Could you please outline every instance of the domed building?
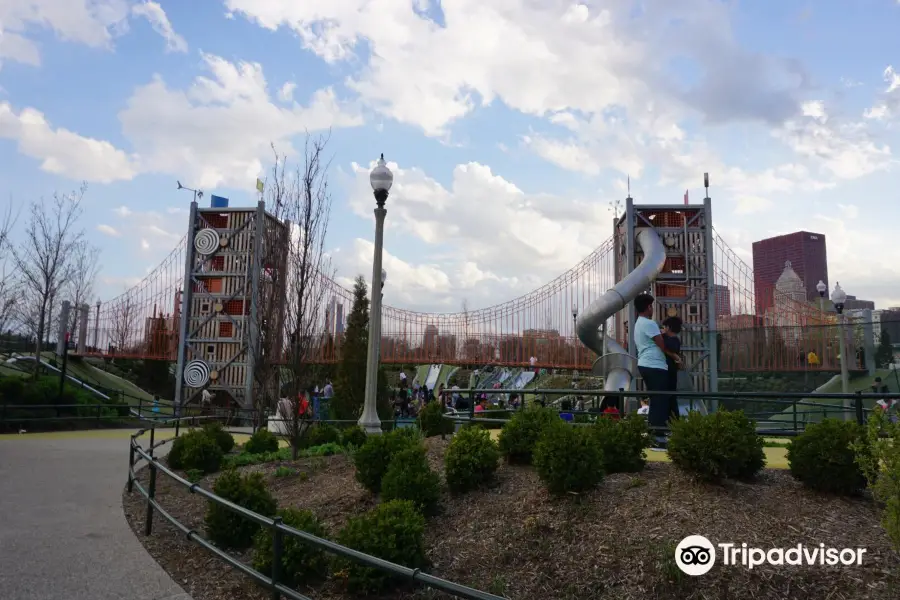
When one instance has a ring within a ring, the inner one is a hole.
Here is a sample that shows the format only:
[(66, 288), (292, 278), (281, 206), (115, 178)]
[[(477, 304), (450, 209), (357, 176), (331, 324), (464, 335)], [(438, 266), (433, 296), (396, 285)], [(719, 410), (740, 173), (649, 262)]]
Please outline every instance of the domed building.
[(766, 312), (765, 321), (767, 326), (780, 328), (783, 340), (790, 348), (799, 345), (801, 334), (801, 328), (804, 324), (804, 311), (800, 308), (807, 308), (807, 291), (802, 279), (792, 267), (791, 261), (786, 261), (784, 270), (777, 280), (775, 286), (773, 304)]

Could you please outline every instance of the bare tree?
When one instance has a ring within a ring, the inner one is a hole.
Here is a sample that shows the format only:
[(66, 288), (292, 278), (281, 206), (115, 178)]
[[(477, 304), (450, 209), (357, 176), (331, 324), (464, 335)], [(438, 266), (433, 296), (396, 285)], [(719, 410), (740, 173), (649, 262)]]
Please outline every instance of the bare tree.
[[(24, 231), (24, 240), (10, 248), (13, 263), (23, 287), (37, 304), (35, 356), (36, 365), (40, 363), (45, 334), (49, 325), (47, 317), (52, 305), (52, 299), (68, 280), (71, 274), (73, 252), (84, 240), (84, 231), (77, 226), (82, 213), (81, 203), (87, 186), (83, 186), (69, 194), (55, 194), (49, 203), (44, 199), (31, 203), (28, 221)], [(35, 377), (39, 374), (36, 368)]]
[(70, 312), (70, 321), (67, 329), (75, 334), (78, 330), (78, 320), (81, 315), (80, 306), (89, 301), (93, 294), (95, 281), (99, 270), (99, 248), (83, 240), (73, 248), (70, 264), (70, 275), (65, 283), (65, 291), (67, 298), (72, 302), (73, 308)]
[(331, 162), (323, 157), (330, 136), (307, 137), (302, 162), (291, 176), (285, 177), (283, 162), (281, 182), (275, 184), (280, 194), (275, 199), (274, 211), (291, 222), (287, 253), (288, 258), (285, 276), (285, 293), (284, 330), (289, 334), (288, 368), (290, 372), (289, 397), (291, 416), (289, 434), (295, 459), (304, 421), (299, 409), (300, 396), (313, 386), (315, 371), (311, 364), (322, 343), (323, 326), (321, 314), (326, 282), (334, 274), (325, 247), (332, 200), (328, 184), (327, 172)]
[(116, 352), (122, 352), (126, 347), (129, 341), (130, 334), (134, 330), (138, 317), (138, 305), (127, 291), (123, 296), (110, 302), (110, 306), (112, 306), (112, 340), (116, 347)]
[(14, 315), (17, 302), (18, 280), (15, 276), (15, 271), (10, 263), (10, 251), (12, 243), (9, 237), (11, 231), (15, 226), (19, 214), (13, 214), (11, 203), (0, 223), (0, 333), (6, 332)]

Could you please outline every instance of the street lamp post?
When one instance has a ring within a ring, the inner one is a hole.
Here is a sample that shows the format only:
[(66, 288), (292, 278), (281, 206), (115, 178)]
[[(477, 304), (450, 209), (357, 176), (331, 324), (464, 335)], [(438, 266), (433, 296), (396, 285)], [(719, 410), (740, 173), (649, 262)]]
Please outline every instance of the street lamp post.
[(98, 298), (96, 301), (96, 305), (95, 324), (93, 344), (94, 349), (95, 353), (99, 351), (98, 339), (99, 337), (99, 325), (101, 304), (101, 300)]
[[(815, 286), (821, 300), (819, 301), (820, 309), (820, 313), (824, 315), (825, 311), (824, 304), (825, 295), (827, 290), (827, 286), (822, 279)], [(823, 315), (822, 333), (822, 341), (820, 365), (824, 368), (826, 356), (826, 342), (824, 326), (824, 316)]]
[(393, 175), (386, 165), (382, 154), (375, 167), (370, 174), (370, 181), (376, 201), (376, 207), (374, 211), (376, 223), (373, 264), (371, 322), (368, 349), (365, 392), (363, 412), (359, 420), (359, 424), (368, 434), (381, 434), (381, 423), (377, 413), (377, 397), (378, 357), (381, 315), (382, 263), (384, 222), (386, 214), (385, 204), (393, 181)]
[(851, 406), (849, 394), (849, 377), (845, 344), (844, 317), (843, 310), (847, 295), (837, 282), (831, 298), (838, 316), (839, 326), (839, 345), (842, 385), (844, 416), (845, 420), (850, 420), (852, 416), (850, 410)]
[[(379, 306), (379, 313), (377, 339), (377, 350), (376, 355), (378, 358), (378, 365), (380, 368), (380, 362), (382, 358), (381, 353), (382, 324), (383, 310), (383, 293), (384, 287), (387, 277), (387, 273), (385, 269), (381, 269), (381, 286), (380, 297), (381, 303)], [(376, 389), (377, 391), (377, 384)]]
[(573, 328), (573, 333), (575, 348), (575, 364), (577, 369), (579, 362), (578, 364), (579, 353), (579, 348), (577, 332), (577, 323), (578, 309), (577, 304), (573, 304), (572, 308)]

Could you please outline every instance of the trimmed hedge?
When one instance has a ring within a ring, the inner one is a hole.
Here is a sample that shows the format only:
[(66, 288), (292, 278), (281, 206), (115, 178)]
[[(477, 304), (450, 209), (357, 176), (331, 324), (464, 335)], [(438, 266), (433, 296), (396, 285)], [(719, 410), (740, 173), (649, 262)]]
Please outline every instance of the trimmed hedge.
[(550, 493), (557, 495), (590, 491), (602, 481), (604, 474), (603, 451), (597, 433), (588, 428), (572, 426), (561, 420), (557, 420), (544, 430), (535, 448), (534, 455), (534, 464), (541, 479)]
[(856, 423), (832, 418), (828, 418), (816, 424), (810, 424), (802, 434), (791, 441), (787, 449), (787, 458), (792, 476), (813, 490), (829, 493), (852, 495), (866, 488), (866, 478), (857, 461), (857, 454), (854, 450), (865, 438), (865, 429)]
[[(240, 474), (236, 471), (232, 470), (221, 475), (214, 484), (213, 491), (216, 495), (263, 516), (274, 517), (277, 506), (274, 498), (268, 489), (265, 479), (261, 473)], [(226, 548), (243, 549), (251, 546), (255, 536), (260, 530), (259, 524), (233, 512), (218, 503), (209, 500), (205, 521), (208, 538), (218, 546)]]
[(504, 425), (499, 437), (499, 449), (509, 463), (518, 464), (531, 464), (535, 447), (543, 431), (552, 423), (560, 420), (559, 415), (550, 409), (535, 407), (514, 413), (509, 422)]
[(765, 465), (765, 456), (763, 448), (763, 438), (756, 433), (756, 423), (741, 411), (720, 410), (707, 415), (693, 412), (686, 418), (670, 421), (671, 435), (668, 442), (668, 454), (673, 464), (681, 470), (707, 482), (718, 482), (724, 479), (752, 479)]
[[(411, 501), (393, 500), (382, 504), (363, 515), (351, 518), (337, 536), (337, 543), (379, 558), (412, 568), (422, 568), (426, 566), (426, 560), (424, 543), (425, 519)], [(341, 558), (335, 560), (335, 571), (346, 573), (349, 591), (356, 594), (374, 593), (386, 590), (391, 584), (404, 581), (383, 571)]]
[(449, 489), (454, 492), (465, 492), (475, 488), (492, 478), (498, 466), (499, 460), (501, 455), (496, 443), (491, 437), (489, 432), (477, 426), (465, 427), (455, 434), (449, 445), (445, 457), (445, 476)]

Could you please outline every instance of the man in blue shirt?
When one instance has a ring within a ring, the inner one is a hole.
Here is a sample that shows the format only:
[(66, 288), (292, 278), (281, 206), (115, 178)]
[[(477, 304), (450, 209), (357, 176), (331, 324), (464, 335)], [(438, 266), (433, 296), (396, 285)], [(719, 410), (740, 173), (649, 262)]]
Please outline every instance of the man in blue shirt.
[[(638, 368), (648, 391), (660, 392), (674, 391), (671, 385), (666, 357), (670, 356), (676, 364), (680, 364), (680, 358), (677, 354), (667, 351), (659, 326), (652, 319), (654, 298), (649, 294), (644, 293), (637, 296), (634, 302), (636, 312), (638, 316), (634, 325), (633, 336), (638, 359)], [(653, 395), (650, 400), (650, 407), (648, 421), (651, 428), (657, 427), (662, 428), (666, 427), (670, 412), (671, 397), (667, 395)], [(665, 448), (665, 437), (660, 433), (656, 433), (657, 448)]]

